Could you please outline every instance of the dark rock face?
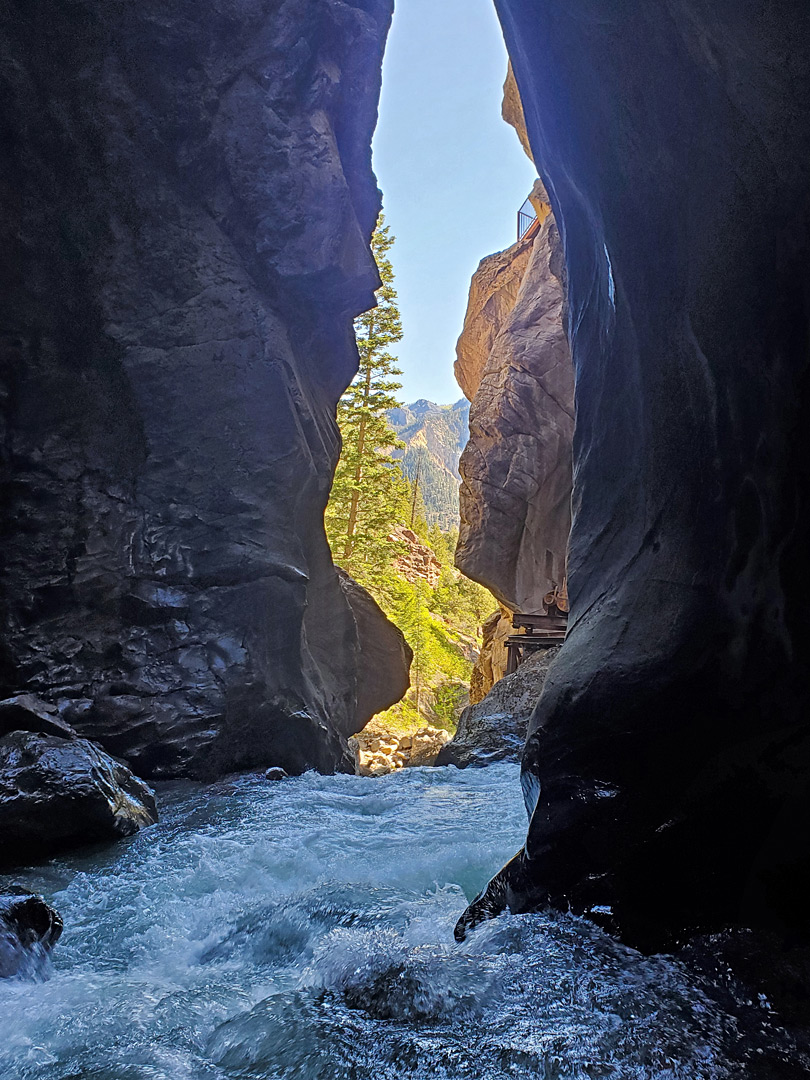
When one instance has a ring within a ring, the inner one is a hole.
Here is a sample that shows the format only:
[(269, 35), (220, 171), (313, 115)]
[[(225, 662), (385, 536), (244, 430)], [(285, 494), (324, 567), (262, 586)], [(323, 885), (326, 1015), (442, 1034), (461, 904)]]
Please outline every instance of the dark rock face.
[(358, 732), (377, 713), (383, 711), (404, 697), (410, 685), (410, 669), (413, 653), (400, 629), (388, 620), (370, 593), (343, 571), (338, 569), (340, 584), (354, 618), (359, 648), (357, 662), (357, 700), (356, 711)]
[(0, 737), (15, 731), (25, 731), (65, 738), (76, 737), (76, 731), (61, 719), (56, 707), (29, 694), (20, 694), (0, 702)]
[(519, 761), (522, 755), (530, 718), (538, 701), (550, 666), (559, 649), (552, 648), (534, 653), (512, 674), (503, 677), (479, 703), (468, 706), (461, 715), (456, 733), (451, 741), (445, 745), (438, 755), (437, 765), (455, 765), (460, 768), (485, 766), (498, 761)]
[(577, 381), (574, 518), (569, 564), (571, 627), (532, 722), (523, 766), (533, 809), (526, 847), (493, 891), (519, 908), (546, 902), (580, 911), (610, 904), (617, 927), (631, 940), (658, 947), (689, 927), (741, 924), (806, 928), (806, 900), (801, 886), (810, 865), (805, 822), (810, 816), (810, 739), (808, 735), (808, 537), (810, 237), (810, 7), (795, 0), (763, 5), (752, 0), (675, 0), (663, 9), (637, 0), (497, 0), (525, 110), (529, 137), (552, 201), (567, 259), (571, 341)]
[(391, 0), (293, 0), (283, 3), (146, 0), (135, 5), (47, 0), (33, 6), (5, 5), (0, 13), (2, 267), (0, 286), (0, 457), (3, 501), (0, 695), (30, 690), (57, 705), (66, 721), (147, 776), (210, 775), (264, 763), (289, 770), (351, 768), (345, 740), (357, 727), (356, 626), (331, 564), (321, 518), (339, 445), (333, 406), (357, 367), (351, 318), (370, 305), (378, 279), (367, 244), (380, 204), (369, 163), (382, 49), (390, 17)]
[(62, 933), (63, 924), (58, 912), (48, 905), (42, 897), (31, 893), (23, 888), (14, 886), (0, 895), (0, 979), (27, 974), (36, 966), (37, 959), (55, 945)]
[(0, 738), (0, 867), (35, 861), (59, 851), (85, 844), (121, 839), (157, 821), (154, 793), (125, 767), (85, 739), (68, 739), (19, 731)]

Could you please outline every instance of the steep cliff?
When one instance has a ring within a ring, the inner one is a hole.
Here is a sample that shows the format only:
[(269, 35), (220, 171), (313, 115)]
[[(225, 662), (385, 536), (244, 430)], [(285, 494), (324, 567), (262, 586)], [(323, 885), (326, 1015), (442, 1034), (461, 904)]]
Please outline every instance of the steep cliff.
[[(565, 329), (565, 268), (559, 236), (543, 182), (538, 179), (529, 197), (537, 217), (536, 225), (512, 247), (483, 259), (472, 280), (464, 326), (457, 345), (456, 378), (471, 403), (469, 441), (461, 457), (460, 532), (455, 564), (467, 575), (487, 586), (506, 610), (499, 626), (491, 628), (493, 640), (511, 632), (510, 611), (542, 612), (545, 593), (565, 580), (568, 537), (570, 532), (571, 456), (574, 423), (573, 370)], [(527, 155), (532, 157), (521, 100), (511, 63), (504, 86), (502, 111), (505, 121), (513, 126)], [(486, 693), (492, 685), (481, 666), (479, 682)], [(485, 650), (481, 653), (484, 666), (493, 667)]]
[(805, 881), (810, 862), (806, 830), (810, 781), (808, 613), (810, 609), (808, 471), (810, 269), (810, 8), (794, 0), (764, 5), (753, 1), (673, 0), (664, 7), (631, 0), (609, 5), (586, 0), (497, 0), (525, 111), (529, 136), (559, 223), (568, 271), (569, 328), (576, 374), (575, 509), (569, 561), (571, 627), (534, 716), (523, 764), (524, 789), (532, 815), (525, 849), (495, 881), (465, 923), (507, 902), (517, 909), (547, 902), (586, 913), (598, 906), (628, 938), (657, 948), (690, 928), (736, 923), (806, 928)]
[(26, 688), (55, 703), (72, 725), (147, 776), (204, 775), (270, 761), (288, 770), (352, 768), (344, 739), (363, 723), (357, 712), (360, 637), (324, 542), (322, 514), (338, 449), (334, 404), (357, 368), (351, 318), (370, 305), (378, 279), (367, 245), (380, 206), (369, 153), (391, 0), (237, 1), (226, 7), (211, 0), (123, 4), (47, 1), (0, 7), (2, 265), (0, 360), (2, 383), (2, 546), (0, 697)]
[[(570, 529), (571, 455), (574, 421), (572, 364), (563, 326), (564, 274), (557, 229), (553, 217), (548, 216), (530, 245), (529, 257), (513, 307), (494, 337), (470, 409), (470, 439), (461, 457), (461, 526), (455, 565), (468, 576), (486, 585), (510, 611), (543, 611), (542, 596), (565, 579), (567, 542)], [(459, 347), (460, 354), (466, 353), (465, 338), (472, 333), (474, 323), (467, 322)]]

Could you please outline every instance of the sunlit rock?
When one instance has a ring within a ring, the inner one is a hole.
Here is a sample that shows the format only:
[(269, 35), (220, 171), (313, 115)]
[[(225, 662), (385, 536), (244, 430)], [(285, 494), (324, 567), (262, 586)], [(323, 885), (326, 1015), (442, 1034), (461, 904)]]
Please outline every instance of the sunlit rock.
[(479, 656), (475, 661), (470, 682), (470, 704), (476, 704), (484, 699), (495, 684), (506, 675), (508, 663), (508, 651), (506, 645), (507, 638), (515, 633), (512, 623), (512, 611), (500, 604), (498, 609), (483, 622), (482, 629), (482, 638)]
[[(493, 340), (485, 332), (482, 345), (490, 347), (470, 409), (470, 439), (461, 457), (461, 525), (455, 564), (467, 575), (487, 586), (510, 611), (543, 612), (543, 595), (565, 580), (567, 548), (571, 517), (571, 447), (573, 436), (573, 371), (563, 324), (564, 271), (558, 233), (553, 217), (548, 217), (535, 238), (529, 241), (528, 259), (519, 279), (519, 290), (507, 315), (493, 324)], [(469, 351), (464, 341), (481, 319), (473, 319), (459, 343), (459, 356)], [(491, 289), (495, 284), (473, 279), (472, 296), (478, 288)], [(520, 245), (512, 250), (519, 257), (512, 267), (521, 267)]]
[(454, 765), (458, 767), (483, 766), (499, 761), (520, 761), (528, 729), (529, 720), (538, 701), (550, 666), (560, 648), (535, 651), (511, 674), (501, 678), (481, 701), (466, 708), (461, 715), (455, 735), (441, 750), (436, 761), (437, 765)]

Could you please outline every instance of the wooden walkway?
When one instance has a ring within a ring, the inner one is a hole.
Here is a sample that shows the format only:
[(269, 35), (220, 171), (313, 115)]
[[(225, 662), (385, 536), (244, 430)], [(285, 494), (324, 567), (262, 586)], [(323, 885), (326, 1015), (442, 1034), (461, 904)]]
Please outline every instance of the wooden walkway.
[(514, 613), (511, 626), (516, 629), (523, 629), (525, 633), (510, 635), (506, 642), (508, 656), (506, 674), (512, 674), (531, 652), (561, 644), (566, 637), (568, 617), (568, 600), (565, 582), (561, 591), (557, 589), (543, 597), (547, 611), (543, 614)]

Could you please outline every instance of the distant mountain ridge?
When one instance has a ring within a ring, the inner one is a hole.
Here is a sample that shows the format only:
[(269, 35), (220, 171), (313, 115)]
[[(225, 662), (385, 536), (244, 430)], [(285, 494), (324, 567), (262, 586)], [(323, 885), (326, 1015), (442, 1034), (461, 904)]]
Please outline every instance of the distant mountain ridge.
[(419, 487), (429, 524), (438, 524), (441, 529), (446, 531), (457, 527), (459, 519), (459, 458), (469, 436), (469, 402), (463, 398), (452, 405), (440, 405), (424, 399), (387, 412), (389, 423), (406, 446), (406, 450), (397, 452), (402, 461), (403, 472), (413, 482), (419, 472)]

